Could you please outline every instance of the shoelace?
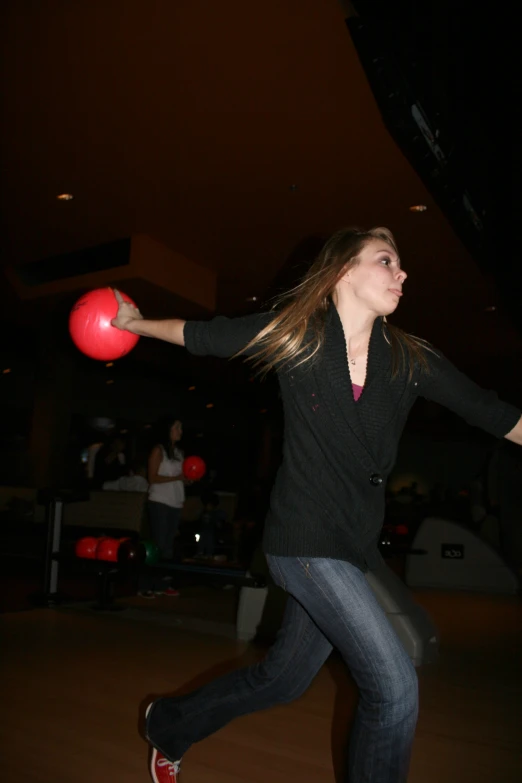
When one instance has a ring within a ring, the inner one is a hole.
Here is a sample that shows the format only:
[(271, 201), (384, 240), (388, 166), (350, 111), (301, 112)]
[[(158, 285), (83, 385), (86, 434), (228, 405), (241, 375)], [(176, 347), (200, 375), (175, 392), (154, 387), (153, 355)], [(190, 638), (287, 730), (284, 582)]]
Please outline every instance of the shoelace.
[(157, 767), (168, 767), (168, 774), (173, 777), (180, 772), (181, 762), (170, 762), (167, 758), (162, 758), (157, 761)]

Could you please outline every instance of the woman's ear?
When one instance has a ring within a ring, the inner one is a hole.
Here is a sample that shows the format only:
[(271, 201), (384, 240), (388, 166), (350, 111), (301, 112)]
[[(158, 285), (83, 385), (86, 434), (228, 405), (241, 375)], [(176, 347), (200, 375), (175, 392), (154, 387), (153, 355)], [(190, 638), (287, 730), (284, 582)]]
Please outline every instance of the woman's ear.
[(341, 271), (337, 279), (337, 283), (342, 282), (350, 283), (350, 274), (351, 270), (350, 265), (346, 264)]

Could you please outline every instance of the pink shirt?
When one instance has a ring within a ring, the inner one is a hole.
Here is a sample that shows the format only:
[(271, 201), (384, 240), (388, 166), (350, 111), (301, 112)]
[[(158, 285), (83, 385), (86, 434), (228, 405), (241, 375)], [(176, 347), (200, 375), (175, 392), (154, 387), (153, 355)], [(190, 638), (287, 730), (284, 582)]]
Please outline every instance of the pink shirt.
[(354, 399), (356, 403), (361, 395), (363, 388), (363, 386), (352, 384), (353, 393)]

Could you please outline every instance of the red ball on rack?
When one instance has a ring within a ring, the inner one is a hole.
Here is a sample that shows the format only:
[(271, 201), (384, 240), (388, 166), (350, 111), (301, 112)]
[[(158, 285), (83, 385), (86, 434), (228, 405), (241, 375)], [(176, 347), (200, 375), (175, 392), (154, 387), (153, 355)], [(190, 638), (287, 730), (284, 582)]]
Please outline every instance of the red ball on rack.
[(118, 551), (121, 543), (119, 539), (108, 537), (103, 537), (99, 543), (96, 552), (96, 559), (101, 561), (116, 562), (118, 561)]
[(76, 542), (75, 547), (75, 553), (77, 557), (84, 559), (96, 559), (96, 552), (100, 538), (94, 537), (83, 537)]

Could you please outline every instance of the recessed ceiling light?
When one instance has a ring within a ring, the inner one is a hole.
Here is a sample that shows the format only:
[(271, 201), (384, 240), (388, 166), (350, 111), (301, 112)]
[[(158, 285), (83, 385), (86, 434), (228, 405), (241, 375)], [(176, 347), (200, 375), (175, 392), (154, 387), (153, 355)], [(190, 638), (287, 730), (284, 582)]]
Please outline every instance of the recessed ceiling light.
[(107, 367), (111, 367), (115, 364), (112, 362), (108, 362), (104, 365)]
[(206, 406), (207, 409), (213, 408), (214, 406), (214, 404), (212, 403), (208, 403)]
[(422, 204), (417, 204), (419, 205), (414, 205), (409, 207), (410, 212), (423, 212), (427, 210), (427, 206)]
[(74, 198), (73, 194), (67, 193), (62, 193), (56, 196), (57, 200), (62, 201), (70, 201)]
[(10, 368), (6, 368), (2, 370), (3, 374), (7, 374), (11, 373), (11, 369)]
[(195, 386), (191, 386), (187, 388), (189, 389), (187, 390), (192, 391), (196, 389), (196, 387)]
[(485, 312), (494, 312), (497, 310), (496, 306), (495, 306), (491, 305), (493, 306), (488, 306), (485, 308)]
[(247, 297), (246, 300), (248, 302), (256, 302), (258, 301), (258, 297), (256, 296), (250, 296), (252, 297)]

